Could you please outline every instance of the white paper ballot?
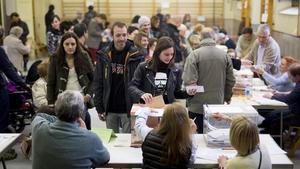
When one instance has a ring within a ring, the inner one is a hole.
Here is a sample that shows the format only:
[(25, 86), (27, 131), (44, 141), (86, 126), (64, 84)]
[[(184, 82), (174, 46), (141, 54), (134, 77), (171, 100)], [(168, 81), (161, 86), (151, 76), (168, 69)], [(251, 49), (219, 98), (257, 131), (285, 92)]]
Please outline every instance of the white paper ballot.
[(206, 148), (198, 148), (196, 152), (196, 157), (199, 158), (209, 160), (215, 161), (217, 162), (218, 157), (222, 155), (224, 155), (228, 157), (229, 159), (234, 157), (237, 153), (237, 151), (235, 150), (222, 150), (221, 148), (215, 149), (217, 148), (210, 148), (204, 147)]
[(189, 91), (190, 90), (194, 90), (195, 89), (197, 93), (203, 92), (202, 93), (204, 92), (204, 87), (203, 86), (193, 85), (189, 85), (191, 86), (186, 86), (186, 90)]

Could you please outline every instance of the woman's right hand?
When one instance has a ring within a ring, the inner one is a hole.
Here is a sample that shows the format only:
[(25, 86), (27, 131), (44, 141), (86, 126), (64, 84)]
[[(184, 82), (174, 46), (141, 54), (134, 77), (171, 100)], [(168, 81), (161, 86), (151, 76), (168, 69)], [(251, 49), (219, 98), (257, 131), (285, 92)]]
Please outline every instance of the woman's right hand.
[(211, 117), (212, 115), (212, 119), (213, 118), (218, 121), (224, 120), (225, 121), (230, 123), (231, 122), (231, 118), (228, 116), (218, 112), (214, 112), (216, 113), (212, 113)]
[(221, 157), (220, 155), (218, 159), (219, 167), (219, 168), (223, 169), (222, 168), (224, 169), (228, 160), (228, 157), (223, 155), (221, 155)]
[(144, 93), (141, 97), (141, 99), (143, 99), (146, 104), (147, 104), (151, 103), (153, 98), (152, 94), (148, 93)]

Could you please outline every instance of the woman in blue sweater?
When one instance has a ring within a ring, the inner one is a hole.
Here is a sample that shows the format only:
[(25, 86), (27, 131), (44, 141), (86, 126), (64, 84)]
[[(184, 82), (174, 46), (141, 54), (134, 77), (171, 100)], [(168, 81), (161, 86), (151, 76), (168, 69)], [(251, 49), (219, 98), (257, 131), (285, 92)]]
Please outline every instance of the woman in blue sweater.
[(271, 86), (271, 88), (276, 90), (280, 92), (286, 92), (290, 91), (295, 87), (295, 83), (288, 77), (288, 72), (287, 72), (290, 65), (291, 65), (294, 63), (299, 62), (296, 59), (290, 56), (286, 56), (281, 59), (280, 69), (281, 75), (279, 76), (274, 76), (263, 70), (264, 69), (257, 68), (256, 71), (259, 74), (263, 77), (267, 84)]
[(300, 126), (300, 63), (293, 63), (289, 68), (288, 75), (291, 80), (296, 84), (294, 88), (290, 93), (286, 94), (280, 94), (276, 93), (272, 95), (266, 95), (265, 97), (272, 99), (274, 99), (285, 103), (289, 106), (288, 110), (275, 111), (270, 114), (263, 122), (265, 129), (267, 133), (272, 132), (271, 134), (274, 134), (273, 131), (279, 131), (278, 127), (280, 126), (280, 112), (282, 111), (284, 112), (283, 116), (284, 124), (283, 129), (285, 129), (289, 127), (287, 126), (293, 125)]

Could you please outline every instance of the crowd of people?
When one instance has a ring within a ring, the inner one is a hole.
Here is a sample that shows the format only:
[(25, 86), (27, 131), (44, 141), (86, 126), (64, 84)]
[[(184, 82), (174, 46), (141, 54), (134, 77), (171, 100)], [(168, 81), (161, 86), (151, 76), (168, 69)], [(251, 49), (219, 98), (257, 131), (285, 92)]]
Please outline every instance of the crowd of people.
[[(266, 97), (287, 103), (289, 107), (284, 116), (285, 129), (290, 125), (300, 125), (300, 63), (296, 58), (289, 56), (281, 57), (280, 48), (275, 39), (271, 37), (269, 25), (260, 24), (255, 34), (251, 27), (244, 28), (236, 43), (224, 29), (217, 26), (209, 27), (199, 23), (193, 25), (191, 16), (187, 14), (183, 19), (159, 12), (152, 17), (135, 15), (129, 26), (122, 22), (115, 22), (111, 25), (105, 14), (96, 12), (91, 5), (84, 15), (79, 12), (74, 20), (62, 20), (55, 13), (55, 7), (51, 4), (45, 16), (48, 58), (35, 65), (38, 78), (30, 85), (26, 84), (21, 76), (27, 69), (27, 62), (31, 47), (26, 42), (29, 33), (27, 25), (16, 12), (12, 13), (9, 35), (4, 38), (0, 53), (0, 134), (9, 132), (9, 102), (6, 86), (8, 79), (32, 94), (34, 107), (38, 113), (32, 123), (32, 142), (33, 168), (87, 168), (107, 163), (110, 155), (99, 138), (91, 132), (91, 118), (87, 109), (95, 107), (100, 119), (106, 122), (106, 127), (117, 133), (131, 133), (130, 111), (134, 103), (144, 104), (153, 102), (153, 97), (162, 95), (165, 104), (170, 104), (165, 108), (163, 116), (157, 128), (153, 129), (145, 125), (150, 110), (146, 109), (137, 117), (135, 128), (144, 142), (142, 147), (144, 168), (188, 168), (195, 159), (196, 146), (192, 136), (195, 133), (203, 133), (203, 104), (230, 104), (235, 82), (234, 69), (239, 70), (241, 65), (250, 66), (252, 71), (264, 80), (274, 92)], [(238, 156), (227, 162), (227, 158), (223, 156), (219, 158), (220, 167), (231, 168), (249, 168), (254, 165), (263, 168), (270, 168), (270, 160), (265, 148), (259, 144), (257, 125), (244, 116), (226, 120), (231, 122), (230, 135), (231, 144), (238, 152)], [(270, 112), (261, 126), (266, 133), (271, 133), (275, 126), (279, 126), (279, 112)], [(175, 103), (177, 99), (186, 99), (187, 109)], [(205, 91), (198, 93), (192, 86), (202, 86)], [(216, 114), (216, 119), (226, 119), (223, 115)], [(66, 151), (71, 155), (65, 156)], [(46, 145), (47, 149), (40, 149)]]

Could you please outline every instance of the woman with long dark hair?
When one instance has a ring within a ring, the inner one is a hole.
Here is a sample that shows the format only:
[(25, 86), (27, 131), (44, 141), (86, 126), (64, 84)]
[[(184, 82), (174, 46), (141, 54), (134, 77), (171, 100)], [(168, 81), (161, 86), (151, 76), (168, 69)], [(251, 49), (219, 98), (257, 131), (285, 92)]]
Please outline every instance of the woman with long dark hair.
[[(91, 62), (87, 53), (83, 52), (79, 44), (77, 36), (73, 33), (68, 32), (63, 35), (57, 52), (50, 57), (50, 60), (48, 72), (47, 95), (48, 104), (50, 105), (55, 103), (58, 94), (66, 90), (80, 91), (83, 94), (84, 100), (87, 106), (92, 104), (91, 100), (92, 92), (92, 88), (91, 88), (93, 77), (93, 66)], [(87, 128), (90, 129), (90, 124), (87, 124)], [(86, 121), (86, 122), (90, 123), (90, 121)], [(87, 117), (89, 118), (88, 112)]]
[(166, 104), (174, 102), (175, 98), (180, 99), (186, 98), (195, 94), (195, 90), (185, 91), (181, 90), (182, 81), (181, 76), (182, 73), (180, 69), (176, 68), (174, 64), (175, 48), (174, 42), (171, 38), (167, 37), (163, 37), (158, 40), (157, 46), (154, 51), (152, 59), (144, 62), (139, 65), (135, 71), (134, 76), (130, 84), (129, 89), (130, 96), (133, 103), (137, 103), (141, 102), (150, 103), (152, 100), (153, 96), (163, 95), (164, 100)]
[(47, 34), (47, 46), (49, 55), (51, 55), (55, 53), (57, 48), (58, 48), (59, 42), (61, 37), (60, 24), (60, 17), (57, 15), (53, 15), (51, 19), (51, 26), (48, 31)]

